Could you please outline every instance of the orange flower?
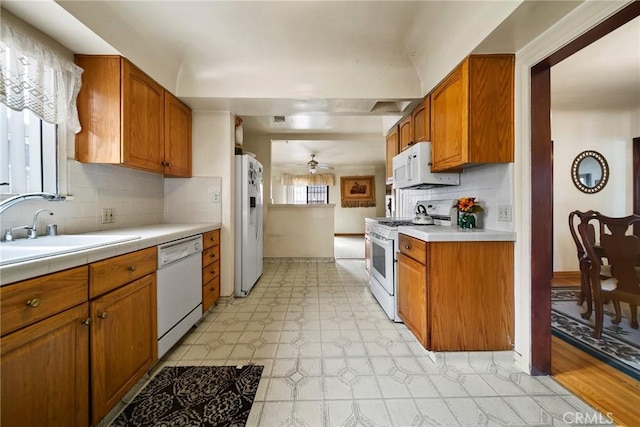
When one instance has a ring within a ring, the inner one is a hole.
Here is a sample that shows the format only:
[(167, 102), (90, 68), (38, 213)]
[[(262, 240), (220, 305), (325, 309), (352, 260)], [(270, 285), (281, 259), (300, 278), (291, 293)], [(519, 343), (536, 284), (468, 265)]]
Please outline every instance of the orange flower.
[(468, 197), (466, 198), (460, 198), (454, 206), (461, 212), (469, 213), (482, 212), (484, 209), (475, 201), (475, 197)]

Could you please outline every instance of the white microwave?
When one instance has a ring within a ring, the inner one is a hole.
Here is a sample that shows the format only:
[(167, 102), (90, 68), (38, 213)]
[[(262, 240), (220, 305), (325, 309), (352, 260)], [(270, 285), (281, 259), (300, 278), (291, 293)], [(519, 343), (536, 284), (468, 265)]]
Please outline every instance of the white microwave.
[(394, 157), (392, 161), (393, 169), (393, 187), (398, 189), (427, 186), (456, 185), (460, 184), (460, 173), (431, 173), (431, 159), (430, 142), (421, 142), (406, 149)]

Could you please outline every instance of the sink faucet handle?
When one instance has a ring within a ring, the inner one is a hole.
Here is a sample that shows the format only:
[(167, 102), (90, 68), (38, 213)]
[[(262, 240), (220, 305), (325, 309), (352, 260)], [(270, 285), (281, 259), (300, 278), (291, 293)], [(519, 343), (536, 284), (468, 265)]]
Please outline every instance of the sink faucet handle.
[(14, 239), (12, 232), (13, 231), (12, 228), (7, 228), (5, 232), (4, 240), (7, 241), (13, 241)]

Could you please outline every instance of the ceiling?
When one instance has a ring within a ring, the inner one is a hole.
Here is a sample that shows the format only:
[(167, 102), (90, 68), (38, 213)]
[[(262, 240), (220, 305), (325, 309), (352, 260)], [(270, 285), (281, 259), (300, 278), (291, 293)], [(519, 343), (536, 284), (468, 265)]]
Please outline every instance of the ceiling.
[[(408, 111), (469, 53), (516, 52), (579, 5), (581, 1), (492, 0), (462, 1), (105, 1), (2, 0), (2, 7), (52, 37), (73, 52), (122, 54), (196, 110), (229, 111), (244, 118), (245, 134), (260, 133), (272, 135), (273, 141), (272, 163), (304, 165), (313, 151), (319, 162), (337, 164), (384, 164), (384, 132)], [(631, 103), (639, 85), (629, 89), (636, 81), (628, 75), (638, 76), (638, 25), (612, 42), (617, 48), (601, 46), (596, 54), (577, 55), (553, 68), (554, 100), (558, 106), (587, 105), (600, 88)], [(273, 115), (285, 115), (285, 124), (274, 124)]]

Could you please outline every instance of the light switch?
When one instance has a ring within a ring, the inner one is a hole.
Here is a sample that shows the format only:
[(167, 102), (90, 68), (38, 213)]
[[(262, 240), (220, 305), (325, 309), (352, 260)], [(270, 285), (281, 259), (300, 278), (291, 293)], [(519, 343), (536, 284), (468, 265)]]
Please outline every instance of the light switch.
[(212, 193), (212, 199), (213, 203), (220, 203), (220, 193), (219, 191), (215, 191), (213, 192)]

